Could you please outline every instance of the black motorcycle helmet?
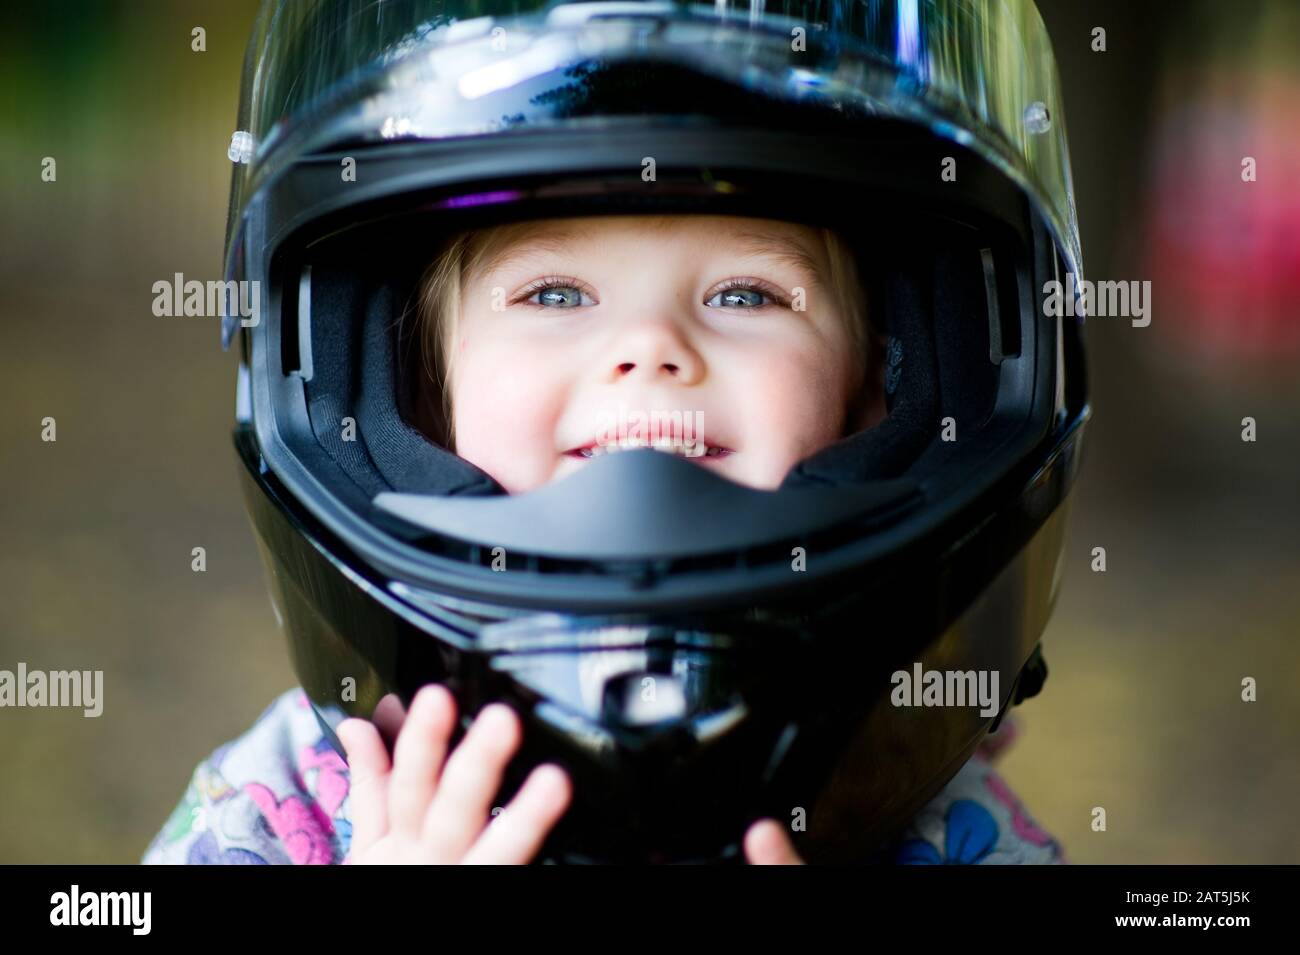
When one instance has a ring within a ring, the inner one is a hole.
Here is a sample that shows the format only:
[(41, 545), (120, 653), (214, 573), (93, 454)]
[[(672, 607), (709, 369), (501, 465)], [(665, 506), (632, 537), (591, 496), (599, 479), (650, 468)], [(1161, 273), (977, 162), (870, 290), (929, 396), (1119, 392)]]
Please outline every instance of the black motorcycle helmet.
[[(419, 686), (440, 681), (458, 697), (463, 731), (486, 702), (504, 700), (521, 716), (525, 734), (498, 803), (504, 805), (539, 761), (562, 764), (574, 782), (574, 800), (540, 855), (547, 862), (737, 862), (747, 824), (763, 815), (791, 821), (796, 848), (811, 862), (870, 860), (958, 770), (1010, 706), (1037, 692), (1046, 674), (1038, 644), (1057, 592), (1067, 499), (1088, 414), (1079, 319), (1044, 316), (1044, 284), (1082, 270), (1059, 88), (1048, 38), (1031, 0), (786, 0), (761, 4), (488, 0), (268, 0), (255, 26), (245, 68), (227, 241), (226, 278), (258, 283), (258, 312), (223, 320), (223, 344), (240, 339), (235, 438), (247, 502), (296, 671), (332, 744), (343, 753), (331, 729), (347, 716), (373, 717), (382, 699), (407, 705)], [(851, 243), (866, 289), (885, 418), (796, 464), (777, 490), (747, 488), (676, 456), (645, 448), (602, 457), (551, 485), (511, 496), (487, 473), (448, 450), (417, 408), (423, 376), (409, 321), (424, 271), (447, 235), (536, 218), (644, 213), (751, 215), (832, 228)], [(1002, 700), (995, 716), (972, 706), (894, 706), (892, 673), (921, 669), (998, 673)]]

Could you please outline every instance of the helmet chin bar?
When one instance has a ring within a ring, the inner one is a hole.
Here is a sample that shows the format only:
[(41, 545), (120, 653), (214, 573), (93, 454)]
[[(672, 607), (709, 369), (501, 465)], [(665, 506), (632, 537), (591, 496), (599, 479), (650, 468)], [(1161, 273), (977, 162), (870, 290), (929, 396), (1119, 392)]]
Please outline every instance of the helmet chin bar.
[[(989, 586), (935, 636), (927, 628), (953, 593), (968, 564), (1000, 560), (1007, 541), (980, 531), (946, 555), (908, 564), (889, 580), (843, 596), (745, 611), (579, 614), (514, 612), (488, 619), (472, 604), (357, 575), (334, 540), (289, 500), (273, 475), (258, 471), (255, 447), (246, 428), (236, 438), (245, 461), (245, 493), (298, 672), (330, 742), (342, 753), (332, 729), (346, 716), (373, 717), (383, 700), (406, 707), (422, 684), (442, 681), (457, 695), (462, 717), (456, 740), (480, 707), (500, 699), (517, 711), (524, 726), (522, 750), (509, 763), (499, 802), (508, 803), (533, 765), (555, 761), (572, 775), (575, 801), (547, 842), (541, 858), (558, 862), (738, 862), (739, 842), (749, 823), (763, 815), (783, 820), (804, 809), (808, 832), (793, 834), (800, 852), (811, 861), (860, 862), (906, 822), (959, 768), (1014, 696), (1017, 674), (1034, 649), (1052, 604), (1065, 517), (1060, 498), (1077, 464), (1077, 429), (1004, 518), (1024, 524), (1048, 507), (1048, 516)], [(891, 673), (921, 669), (996, 672), (1002, 697), (997, 718), (971, 707), (896, 707), (890, 702)]]

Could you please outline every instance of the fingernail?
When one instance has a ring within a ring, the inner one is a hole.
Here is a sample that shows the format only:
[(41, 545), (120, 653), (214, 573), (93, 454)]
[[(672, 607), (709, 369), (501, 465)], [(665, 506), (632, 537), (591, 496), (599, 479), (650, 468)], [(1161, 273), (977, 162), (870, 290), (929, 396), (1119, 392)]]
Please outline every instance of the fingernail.
[(480, 717), (489, 728), (496, 730), (503, 730), (510, 725), (513, 719), (513, 713), (505, 704), (497, 703), (491, 703), (480, 712)]
[(553, 764), (543, 764), (537, 768), (536, 772), (543, 785), (555, 791), (560, 790), (567, 782), (567, 775), (562, 768)]
[(419, 690), (413, 705), (418, 704), (422, 710), (430, 710), (438, 699), (441, 694), (446, 692), (440, 685), (434, 684), (428, 684)]

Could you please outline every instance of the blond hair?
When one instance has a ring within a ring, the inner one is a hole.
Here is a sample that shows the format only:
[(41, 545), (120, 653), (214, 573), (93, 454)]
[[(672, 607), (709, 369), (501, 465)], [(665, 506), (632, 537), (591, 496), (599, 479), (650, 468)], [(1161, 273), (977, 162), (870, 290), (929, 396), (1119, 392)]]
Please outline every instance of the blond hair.
[[(418, 340), (427, 379), (436, 385), (441, 395), (441, 414), (444, 444), (453, 451), (455, 444), (452, 399), (456, 331), (462, 303), (463, 290), (470, 278), (493, 260), (499, 251), (509, 246), (519, 232), (533, 226), (525, 222), (459, 233), (446, 240), (421, 279), (418, 300)], [(852, 349), (862, 360), (854, 367), (858, 374), (854, 393), (861, 391), (865, 376), (869, 337), (866, 310), (866, 296), (852, 249), (833, 229), (820, 227), (815, 229), (825, 254), (827, 286), (848, 328)]]

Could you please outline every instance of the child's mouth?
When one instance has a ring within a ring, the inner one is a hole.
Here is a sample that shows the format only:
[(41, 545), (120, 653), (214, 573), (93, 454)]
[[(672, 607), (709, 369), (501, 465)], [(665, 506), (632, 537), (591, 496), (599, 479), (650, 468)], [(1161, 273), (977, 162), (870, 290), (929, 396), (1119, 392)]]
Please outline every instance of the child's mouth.
[(630, 437), (602, 443), (597, 442), (565, 452), (566, 456), (582, 459), (589, 459), (624, 450), (640, 448), (649, 448), (689, 458), (702, 458), (715, 459), (734, 454), (733, 450), (719, 446), (712, 446), (700, 440), (690, 441), (667, 437), (652, 439)]

